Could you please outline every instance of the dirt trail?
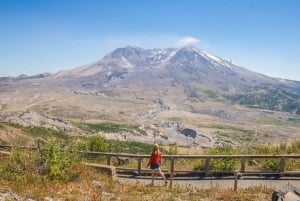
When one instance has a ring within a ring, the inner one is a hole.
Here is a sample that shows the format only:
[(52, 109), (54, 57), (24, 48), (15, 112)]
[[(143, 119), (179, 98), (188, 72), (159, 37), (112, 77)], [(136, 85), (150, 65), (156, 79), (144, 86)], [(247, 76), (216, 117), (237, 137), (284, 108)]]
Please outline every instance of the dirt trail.
[[(291, 187), (300, 187), (300, 178), (282, 178), (278, 179), (272, 178), (269, 179), (261, 177), (248, 177), (250, 178), (239, 179), (237, 187), (239, 189), (243, 189), (256, 186), (261, 187), (267, 187), (272, 188), (275, 190), (279, 190), (279, 189), (283, 190), (287, 189)], [(208, 189), (214, 187), (218, 187), (224, 189), (234, 189), (234, 177), (218, 178), (198, 178), (200, 177), (190, 178), (183, 177), (181, 178), (174, 178), (173, 186), (180, 186), (186, 188), (199, 188)], [(130, 182), (135, 183), (142, 183), (148, 186), (151, 182), (151, 177), (143, 176), (134, 176), (134, 177), (126, 175), (118, 175), (117, 180), (122, 183)], [(163, 186), (163, 180), (157, 176), (155, 180), (155, 186)], [(170, 185), (170, 180), (169, 183)]]

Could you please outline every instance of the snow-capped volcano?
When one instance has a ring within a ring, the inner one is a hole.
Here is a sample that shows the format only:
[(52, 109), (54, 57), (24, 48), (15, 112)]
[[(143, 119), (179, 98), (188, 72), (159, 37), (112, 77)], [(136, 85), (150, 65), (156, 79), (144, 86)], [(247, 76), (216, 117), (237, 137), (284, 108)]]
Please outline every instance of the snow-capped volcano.
[[(187, 82), (189, 80), (178, 80), (179, 77), (185, 77), (188, 79), (191, 77), (200, 79), (204, 79), (212, 81), (218, 79), (218, 82), (223, 79), (227, 80), (229, 79), (238, 81), (242, 80), (247, 81), (259, 79), (259, 83), (265, 80), (271, 81), (271, 79), (256, 73), (247, 70), (241, 67), (236, 65), (232, 62), (226, 60), (208, 53), (193, 46), (189, 46), (181, 48), (155, 49), (146, 50), (138, 47), (129, 46), (124, 48), (119, 48), (107, 55), (102, 59), (96, 62), (70, 70), (60, 72), (55, 75), (56, 78), (61, 77), (65, 77), (74, 78), (94, 76), (96, 75), (100, 76), (104, 74), (110, 77), (113, 75), (118, 76), (122, 75), (123, 78), (130, 77), (130, 74), (134, 74), (142, 72), (146, 74), (146, 71), (153, 71), (153, 69), (160, 69), (162, 73), (179, 81)], [(254, 75), (257, 78), (253, 78)]]
[[(270, 108), (265, 103), (271, 98), (275, 99), (271, 103), (276, 103), (271, 107), (279, 110), (298, 111), (299, 84), (298, 82), (274, 78), (248, 70), (232, 62), (212, 54), (193, 46), (188, 46), (180, 48), (154, 49), (144, 49), (137, 47), (127, 46), (129, 47), (119, 48), (105, 56), (99, 61), (69, 70), (59, 72), (53, 75), (47, 76), (44, 80), (48, 87), (57, 89), (58, 83), (60, 88), (70, 92), (86, 94), (103, 94), (109, 96), (114, 96), (128, 98), (136, 97), (143, 98), (156, 97), (169, 96), (168, 93), (172, 91), (176, 92), (183, 90), (179, 96), (183, 100), (186, 98), (195, 97), (200, 100), (207, 90), (220, 95), (218, 96), (226, 102), (231, 101), (239, 102), (252, 106), (264, 108)], [(276, 96), (270, 95), (277, 92), (280, 100)], [(260, 95), (263, 92), (265, 96)], [(288, 107), (284, 105), (292, 105)]]

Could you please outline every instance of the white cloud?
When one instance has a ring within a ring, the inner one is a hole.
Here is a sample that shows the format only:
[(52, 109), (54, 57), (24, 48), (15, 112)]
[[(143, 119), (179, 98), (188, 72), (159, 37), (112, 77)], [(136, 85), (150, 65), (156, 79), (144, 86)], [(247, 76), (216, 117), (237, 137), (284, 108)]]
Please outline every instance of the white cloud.
[[(112, 35), (99, 39), (99, 43), (101, 43), (101, 47), (104, 48), (108, 49), (112, 51), (117, 48), (122, 47), (129, 45), (135, 46), (147, 49), (158, 48), (169, 48), (180, 47), (190, 45), (197, 45), (200, 41), (200, 40), (194, 37), (188, 36), (185, 37), (174, 34), (147, 34), (139, 33), (137, 34), (132, 34)], [(201, 41), (202, 44), (204, 42), (202, 41)]]
[(177, 43), (178, 46), (182, 46), (193, 45), (197, 44), (199, 41), (199, 39), (193, 37), (187, 36), (189, 37), (184, 37), (180, 39)]

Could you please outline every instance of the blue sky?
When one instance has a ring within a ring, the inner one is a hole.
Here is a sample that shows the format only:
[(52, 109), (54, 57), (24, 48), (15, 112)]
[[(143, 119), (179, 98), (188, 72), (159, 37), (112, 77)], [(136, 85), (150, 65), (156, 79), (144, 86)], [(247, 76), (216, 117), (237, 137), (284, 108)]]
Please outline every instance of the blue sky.
[(235, 62), (248, 69), (271, 76), (296, 80), (300, 80), (300, 0), (294, 0), (142, 0), (0, 0), (0, 76), (16, 76), (20, 74), (26, 74), (31, 75), (46, 72), (54, 73), (65, 69), (69, 69), (99, 60), (108, 53), (119, 47), (130, 45), (145, 48), (159, 48), (176, 47), (186, 44), (192, 44), (212, 54)]

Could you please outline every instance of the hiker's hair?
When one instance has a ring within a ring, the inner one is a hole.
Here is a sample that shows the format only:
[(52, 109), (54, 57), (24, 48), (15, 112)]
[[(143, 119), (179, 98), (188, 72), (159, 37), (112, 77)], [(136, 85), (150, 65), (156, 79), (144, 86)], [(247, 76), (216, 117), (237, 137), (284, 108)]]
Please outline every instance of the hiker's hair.
[(159, 146), (158, 144), (154, 144), (153, 147), (152, 153), (155, 153), (156, 154), (160, 153)]

